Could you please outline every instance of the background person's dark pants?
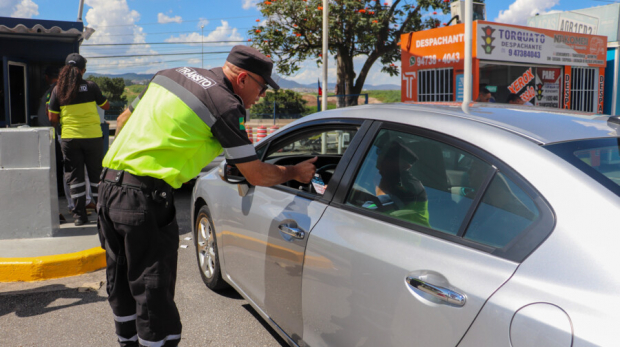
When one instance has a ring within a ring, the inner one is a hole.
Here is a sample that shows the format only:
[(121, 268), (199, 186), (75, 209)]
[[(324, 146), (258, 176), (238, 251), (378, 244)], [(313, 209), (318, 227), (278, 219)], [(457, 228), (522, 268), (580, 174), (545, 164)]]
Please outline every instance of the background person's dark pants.
[[(113, 182), (114, 178), (108, 179), (104, 178), (100, 184), (98, 209), (100, 241), (106, 252), (107, 268), (106, 266), (108, 300), (113, 311), (118, 339), (121, 346), (138, 346), (138, 342), (145, 346), (176, 346), (180, 341), (182, 327), (178, 311), (174, 302), (179, 238), (171, 187), (160, 180), (145, 178), (148, 183), (157, 182), (155, 186), (147, 184), (139, 188)], [(157, 196), (153, 198), (153, 191), (157, 191)], [(160, 194), (166, 192), (165, 198)]]
[(98, 138), (80, 139), (62, 139), (61, 147), (64, 159), (65, 177), (70, 189), (71, 198), (74, 204), (73, 217), (77, 219), (87, 220), (86, 203), (86, 185), (84, 168), (85, 164), (91, 186), (92, 198), (96, 204), (97, 198), (97, 189), (99, 181), (99, 176), (102, 170), (102, 163), (104, 155), (103, 142), (103, 137)]

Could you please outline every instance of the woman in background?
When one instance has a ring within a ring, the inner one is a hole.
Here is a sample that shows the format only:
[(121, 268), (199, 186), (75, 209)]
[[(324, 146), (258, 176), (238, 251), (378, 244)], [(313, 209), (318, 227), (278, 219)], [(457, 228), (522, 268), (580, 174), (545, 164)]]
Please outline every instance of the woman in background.
[(88, 174), (93, 198), (96, 202), (99, 178), (102, 168), (102, 162), (104, 154), (103, 136), (97, 106), (105, 110), (109, 110), (109, 103), (96, 83), (82, 79), (86, 69), (86, 59), (76, 53), (72, 53), (66, 58), (65, 65), (60, 72), (57, 84), (53, 90), (50, 99), (48, 115), (52, 126), (60, 122), (62, 137), (61, 147), (64, 159), (65, 177), (70, 189), (70, 193), (74, 206), (72, 211), (76, 226), (88, 223), (86, 208), (86, 197), (85, 166)]

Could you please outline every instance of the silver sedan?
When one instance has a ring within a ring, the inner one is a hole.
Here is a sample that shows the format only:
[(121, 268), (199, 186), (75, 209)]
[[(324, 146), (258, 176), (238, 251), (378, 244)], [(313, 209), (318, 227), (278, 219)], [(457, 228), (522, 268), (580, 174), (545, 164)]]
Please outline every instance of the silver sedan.
[(194, 188), (192, 212), (198, 264), (205, 284), (214, 291), (231, 286), (246, 298), (262, 317), (292, 346), (613, 346), (619, 343), (615, 330), (620, 322), (620, 225), (620, 121), (613, 117), (546, 111), (537, 108), (473, 106), (468, 113), (452, 106), (394, 104), (364, 106), (328, 111), (300, 119), (255, 145), (261, 161), (287, 166), (318, 155), (316, 177), (308, 186), (294, 181), (272, 187), (251, 187), (232, 165), (223, 164), (200, 179)]

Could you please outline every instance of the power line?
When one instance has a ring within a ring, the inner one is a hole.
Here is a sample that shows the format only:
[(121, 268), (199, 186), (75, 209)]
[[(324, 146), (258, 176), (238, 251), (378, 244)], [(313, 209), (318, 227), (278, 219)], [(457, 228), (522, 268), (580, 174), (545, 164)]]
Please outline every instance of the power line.
[[(154, 35), (175, 34), (186, 33), (196, 33), (198, 32), (194, 30), (192, 31), (186, 31), (166, 32), (158, 32), (152, 33), (144, 32), (141, 34)], [(223, 30), (224, 32), (237, 30), (241, 31), (242, 30), (248, 30), (251, 28), (235, 28), (231, 27), (228, 29)], [(135, 36), (135, 34), (131, 33), (133, 34), (124, 34), (110, 35), (106, 35), (103, 37), (108, 37), (129, 36)], [(209, 31), (206, 33), (214, 32), (217, 30), (216, 28), (216, 30)]]
[[(172, 44), (201, 44), (201, 42), (154, 42), (150, 43), (128, 43), (106, 44), (84, 44), (80, 47), (91, 47), (112, 46), (126, 46), (149, 45)], [(204, 44), (227, 43), (237, 43), (248, 42), (243, 40), (236, 41), (230, 40), (232, 41), (205, 41)]]
[(166, 23), (158, 23), (160, 22), (133, 24), (118, 25), (98, 26), (94, 29), (98, 28), (121, 27), (133, 26), (156, 25), (163, 25), (173, 23), (181, 24), (185, 23), (198, 22), (205, 20), (210, 21), (214, 20), (231, 19), (249, 18), (253, 18), (256, 16), (239, 16), (237, 17), (228, 17), (212, 18), (208, 18), (192, 20), (183, 20), (180, 22), (176, 22), (174, 21)]
[[(178, 62), (187, 62), (189, 59), (175, 59), (171, 60), (163, 60), (150, 62), (122, 63), (123, 68), (137, 66), (146, 66), (159, 65)], [(89, 63), (88, 66), (91, 71), (94, 68), (102, 68), (114, 66), (115, 67), (119, 65), (118, 63)], [(212, 61), (222, 59), (220, 58), (206, 58), (203, 60)]]
[[(159, 56), (180, 55), (199, 55), (204, 53), (198, 52), (184, 52), (182, 53), (174, 53), (152, 54), (143, 54), (129, 55), (107, 56), (102, 56), (86, 57), (84, 58), (91, 59), (102, 59), (119, 58), (142, 57), (155, 57)], [(207, 52), (203, 54), (219, 54), (230, 53), (230, 51), (224, 51), (222, 52)]]

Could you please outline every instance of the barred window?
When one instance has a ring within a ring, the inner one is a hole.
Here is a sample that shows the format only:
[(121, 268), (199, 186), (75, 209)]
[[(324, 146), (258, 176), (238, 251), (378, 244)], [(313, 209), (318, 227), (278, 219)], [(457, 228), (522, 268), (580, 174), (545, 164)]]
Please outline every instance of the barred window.
[(598, 86), (596, 82), (598, 75), (598, 69), (596, 68), (573, 67), (571, 74), (571, 96), (570, 109), (586, 112), (597, 112), (596, 98), (598, 90)]
[(453, 101), (453, 68), (442, 68), (440, 69), (419, 70), (418, 75), (418, 101), (423, 102), (448, 101)]

